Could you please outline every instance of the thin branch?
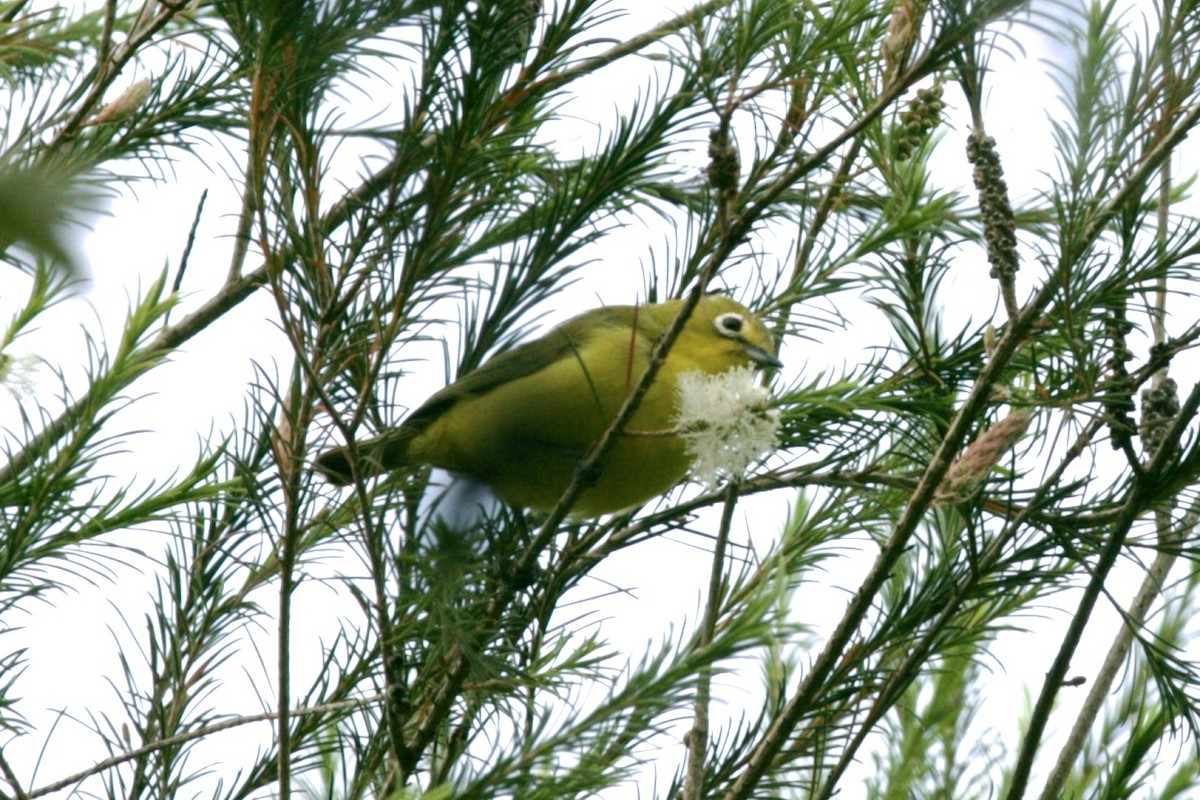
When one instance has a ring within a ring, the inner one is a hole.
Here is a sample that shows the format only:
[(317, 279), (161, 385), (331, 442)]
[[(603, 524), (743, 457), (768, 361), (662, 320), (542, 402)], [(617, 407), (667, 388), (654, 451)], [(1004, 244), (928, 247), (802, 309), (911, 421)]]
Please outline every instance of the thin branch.
[(727, 800), (745, 800), (750, 797), (802, 718), (812, 710), (826, 679), (839, 662), (873, 604), (875, 597), (908, 547), (909, 540), (914, 533), (969, 429), (990, 398), (993, 387), (1057, 290), (1054, 281), (1048, 281), (1007, 330), (959, 411), (955, 416), (909, 502), (868, 574), (850, 601), (842, 618), (796, 691), (749, 756), (745, 767), (723, 797)]
[[(701, 800), (704, 782), (706, 749), (709, 737), (709, 708), (711, 700), (712, 667), (704, 666), (698, 674), (693, 727), (686, 736), (688, 754), (684, 800)], [(699, 634), (697, 648), (702, 649), (710, 645), (714, 637), (723, 597), (722, 587), (725, 572), (724, 561), (738, 490), (736, 480), (731, 480), (725, 492), (726, 501), (724, 506), (713, 553), (705, 615)]]
[(28, 800), (29, 796), (22, 787), (20, 781), (8, 762), (4, 757), (2, 751), (0, 751), (0, 769), (12, 790), (14, 800)]
[(807, 267), (817, 240), (817, 235), (834, 209), (838, 200), (841, 196), (853, 165), (864, 143), (864, 139), (858, 138), (851, 142), (826, 190), (801, 238), (801, 242), (795, 258), (790, 276), (789, 285), (794, 285), (803, 275)]
[[(275, 722), (279, 716), (276, 710), (253, 715), (240, 716), (181, 734), (156, 741), (103, 760), (83, 770), (32, 791), (26, 796), (29, 800), (66, 789), (88, 778), (132, 760), (138, 759), (162, 749), (174, 747), (230, 729), (257, 722)], [(343, 700), (313, 706), (290, 709), (292, 718), (317, 714), (321, 714), (370, 705), (381, 701), (383, 695), (375, 695), (366, 698)]]
[(956, 586), (950, 598), (935, 617), (923, 630), (921, 638), (908, 647), (904, 658), (877, 691), (878, 700), (860, 724), (857, 732), (844, 749), (838, 761), (826, 776), (823, 790), (815, 796), (820, 800), (832, 799), (838, 790), (837, 782), (853, 762), (859, 749), (874, 727), (892, 706), (890, 699), (898, 697), (916, 676), (946, 629), (954, 623), (963, 604), (1002, 556), (1005, 549), (1019, 530), (1033, 515), (1033, 509), (1040, 507), (1046, 496), (1059, 488), (1067, 469), (1083, 455), (1105, 423), (1103, 419), (1097, 418), (1076, 437), (1054, 471), (1043, 480), (1033, 498), (1011, 520), (978, 558), (965, 581)]
[(626, 40), (601, 54), (581, 61), (568, 68), (535, 81), (525, 87), (524, 91), (550, 91), (596, 71), (626, 56), (631, 55), (730, 4), (734, 0), (708, 0), (674, 17), (643, 33)]
[(111, 55), (112, 37), (117, 11), (117, 0), (106, 0), (104, 12), (104, 16), (100, 40), (97, 49), (97, 64), (102, 64), (108, 61)]
[[(1176, 551), (1160, 550), (1149, 568), (1137, 593), (1127, 612), (1101, 667), (1093, 682), (1040, 796), (1041, 800), (1058, 800), (1076, 759), (1093, 730), (1094, 723), (1129, 653), (1136, 629), (1143, 626), (1153, 603), (1161, 594), (1170, 570), (1177, 558)], [(1179, 538), (1195, 524), (1194, 513), (1190, 524), (1181, 525), (1175, 538)]]
[(8, 23), (14, 21), (24, 10), (29, 3), (29, 0), (18, 0), (10, 5), (0, 16), (0, 22)]
[[(201, 194), (191, 226), (187, 235), (176, 274), (171, 286), (171, 294), (179, 294), (187, 268), (190, 262), (190, 258), (195, 241), (197, 232), (208, 195), (207, 187)], [(169, 322), (171, 311), (168, 311), (164, 319), (164, 324)]]
[(1117, 560), (1130, 529), (1150, 501), (1158, 500), (1154, 478), (1161, 474), (1175, 455), (1170, 443), (1179, 441), (1187, 425), (1200, 407), (1200, 382), (1189, 395), (1163, 443), (1144, 472), (1133, 476), (1133, 484), (1077, 608), (1054, 661), (1048, 671), (1033, 711), (1011, 779), (1007, 800), (1019, 800), (1023, 797), (1037, 752), (1057, 694), (1063, 683), (1076, 649), (1109, 573)]
[[(171, 351), (192, 338), (245, 299), (260, 285), (267, 273), (264, 267), (231, 284), (228, 284), (205, 304), (173, 326), (164, 329), (140, 349), (139, 354)], [(28, 466), (29, 452), (42, 450), (49, 444), (65, 436), (91, 405), (95, 389), (91, 385), (80, 398), (30, 439), (23, 450), (14, 454), (9, 462), (0, 468), (0, 485), (10, 482)], [(122, 387), (131, 384), (140, 374), (121, 375)]]
[[(1074, 764), (1085, 744), (1132, 645), (1136, 629), (1143, 626), (1152, 605), (1162, 593), (1167, 578), (1178, 557), (1178, 548), (1187, 530), (1195, 524), (1195, 508), (1189, 515), (1191, 522), (1173, 530), (1169, 513), (1161, 510), (1155, 513), (1157, 535), (1161, 546), (1145, 576), (1114, 639), (1043, 788), (1040, 800), (1057, 800)], [(1156, 244), (1161, 264), (1165, 265), (1170, 218), (1172, 178), (1171, 161), (1161, 164), (1156, 213)], [(1153, 346), (1152, 350), (1161, 349), (1167, 338), (1165, 325), (1168, 290), (1166, 269), (1162, 268), (1156, 280), (1153, 303), (1149, 309)], [(1174, 86), (1176, 79), (1173, 61), (1167, 52), (1171, 13), (1170, 2), (1164, 6), (1161, 30), (1160, 62), (1167, 85)], [(1152, 389), (1162, 391), (1167, 383), (1168, 365), (1153, 372)], [(1169, 111), (1165, 110), (1161, 125), (1169, 125)]]

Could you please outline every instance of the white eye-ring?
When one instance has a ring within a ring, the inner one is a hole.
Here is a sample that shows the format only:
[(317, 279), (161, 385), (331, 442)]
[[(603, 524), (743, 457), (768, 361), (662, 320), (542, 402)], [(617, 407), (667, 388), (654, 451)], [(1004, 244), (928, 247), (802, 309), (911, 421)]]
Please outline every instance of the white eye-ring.
[(728, 338), (735, 338), (739, 337), (745, 326), (745, 319), (741, 314), (734, 312), (727, 312), (717, 317), (714, 324), (719, 334)]

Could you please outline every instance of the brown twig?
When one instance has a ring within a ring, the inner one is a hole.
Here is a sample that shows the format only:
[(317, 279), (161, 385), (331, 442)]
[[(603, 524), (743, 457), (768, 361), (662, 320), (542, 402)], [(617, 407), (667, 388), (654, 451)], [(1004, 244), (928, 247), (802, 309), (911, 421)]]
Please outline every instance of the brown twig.
[[(1109, 573), (1116, 562), (1131, 527), (1150, 502), (1160, 499), (1155, 479), (1175, 456), (1172, 447), (1165, 445), (1158, 450), (1145, 471), (1133, 476), (1133, 484), (1079, 603), (1054, 661), (1046, 674), (1042, 690), (1034, 707), (1013, 772), (1006, 800), (1019, 800), (1023, 797), (1042, 736), (1059, 689), (1063, 684), (1073, 656)], [(1200, 384), (1196, 384), (1166, 436), (1165, 442), (1178, 442), (1188, 424), (1200, 407)]]
[(827, 678), (842, 659), (847, 648), (873, 604), (877, 594), (906, 550), (909, 542), (971, 426), (991, 396), (991, 391), (1020, 345), (1056, 292), (1054, 282), (1048, 282), (1014, 321), (997, 345), (994, 355), (984, 368), (949, 428), (868, 574), (850, 601), (843, 616), (793, 696), (780, 712), (748, 757), (744, 768), (723, 796), (724, 800), (746, 800), (753, 792), (803, 717), (812, 711)]
[[(253, 715), (241, 716), (181, 734), (152, 742), (135, 749), (110, 757), (76, 773), (31, 791), (26, 797), (30, 800), (68, 788), (92, 776), (163, 749), (177, 746), (240, 726), (257, 722), (274, 722), (278, 717), (276, 710)], [(380, 700), (380, 695), (358, 699), (337, 701), (313, 706), (291, 709), (290, 713), (294, 717), (318, 714), (369, 705)]]
[(1079, 434), (1054, 471), (1043, 480), (1034, 496), (1026, 506), (1011, 517), (1010, 521), (979, 556), (967, 579), (958, 585), (938, 615), (923, 628), (920, 639), (908, 645), (904, 658), (893, 670), (877, 693), (878, 700), (860, 723), (858, 732), (849, 740), (838, 761), (824, 777), (825, 783), (822, 791), (815, 796), (820, 800), (830, 800), (838, 790), (837, 781), (854, 760), (859, 749), (872, 729), (882, 718), (893, 702), (914, 679), (946, 629), (953, 624), (963, 604), (995, 563), (1001, 558), (1005, 549), (1022, 526), (1028, 522), (1045, 497), (1058, 489), (1068, 468), (1081, 457), (1105, 423), (1099, 417)]
[[(685, 739), (688, 751), (684, 793), (685, 800), (701, 800), (704, 782), (706, 749), (709, 736), (709, 708), (711, 700), (711, 667), (702, 667), (698, 676), (693, 725)], [(697, 641), (697, 647), (702, 649), (710, 645), (714, 637), (723, 597), (722, 588), (725, 573), (724, 562), (738, 491), (737, 480), (731, 480), (724, 492), (726, 500), (724, 505), (713, 552), (705, 614)]]
[(4, 757), (2, 752), (0, 752), (0, 770), (11, 788), (13, 793), (13, 800), (28, 800), (29, 796), (22, 787), (18, 778), (6, 759)]

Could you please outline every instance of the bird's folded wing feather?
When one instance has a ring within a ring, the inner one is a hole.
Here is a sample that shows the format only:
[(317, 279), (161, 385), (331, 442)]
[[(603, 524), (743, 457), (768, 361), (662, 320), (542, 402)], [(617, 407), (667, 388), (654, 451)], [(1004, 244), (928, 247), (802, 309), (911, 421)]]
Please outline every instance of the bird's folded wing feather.
[(413, 431), (422, 430), (461, 398), (485, 393), (495, 387), (535, 373), (553, 363), (577, 353), (599, 332), (617, 326), (629, 327), (633, 311), (632, 306), (611, 306), (595, 309), (572, 319), (536, 340), (521, 344), (492, 358), (479, 367), (436, 393), (404, 420), (404, 427)]

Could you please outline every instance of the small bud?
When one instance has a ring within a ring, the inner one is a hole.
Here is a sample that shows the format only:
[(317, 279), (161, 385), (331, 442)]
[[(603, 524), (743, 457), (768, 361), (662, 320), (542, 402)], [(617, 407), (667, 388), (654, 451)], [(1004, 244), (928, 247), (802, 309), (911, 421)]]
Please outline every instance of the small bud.
[(898, 160), (906, 160), (912, 156), (916, 149), (924, 145), (936, 127), (940, 124), (945, 104), (942, 100), (942, 84), (936, 84), (931, 88), (918, 90), (916, 97), (908, 102), (906, 109), (901, 114), (899, 120), (892, 130), (894, 152)]
[(979, 195), (980, 214), (983, 225), (988, 259), (991, 266), (991, 278), (1011, 280), (1019, 269), (1019, 259), (1017, 254), (1014, 215), (1008, 195), (1008, 189), (994, 138), (975, 130), (968, 136), (967, 155), (969, 162), (974, 165), (973, 180)]
[(137, 110), (145, 101), (149, 95), (151, 86), (150, 79), (144, 78), (133, 83), (120, 95), (114, 100), (104, 106), (89, 120), (89, 124), (96, 125), (115, 121)]
[(737, 147), (720, 128), (715, 128), (710, 131), (710, 140), (708, 151), (710, 161), (706, 171), (710, 186), (719, 192), (730, 192), (736, 189), (740, 175), (740, 163)]
[(881, 52), (884, 62), (884, 81), (889, 84), (907, 64), (915, 44), (925, 11), (925, 0), (897, 0), (893, 6), (887, 31), (881, 46)]
[(983, 350), (989, 361), (995, 352), (996, 344), (996, 328), (989, 322), (985, 327), (983, 333)]
[(1011, 448), (1022, 438), (1032, 418), (1025, 412), (1016, 411), (994, 425), (977, 438), (950, 467), (933, 501), (934, 505), (943, 505), (965, 501), (982, 483), (990, 471)]
[(1110, 440), (1113, 450), (1120, 450), (1128, 446), (1136, 430), (1132, 415), (1135, 409), (1133, 378), (1129, 375), (1126, 365), (1134, 357), (1125, 337), (1135, 329), (1126, 317), (1126, 302), (1121, 298), (1113, 301), (1104, 318), (1104, 334), (1110, 341), (1111, 350), (1106, 365), (1110, 373), (1106, 390), (1100, 398), (1104, 408), (1111, 435)]
[(1178, 385), (1172, 378), (1166, 378), (1159, 386), (1141, 390), (1142, 412), (1139, 429), (1145, 451), (1152, 456), (1162, 445), (1169, 428), (1180, 412), (1180, 402), (1178, 396)]

